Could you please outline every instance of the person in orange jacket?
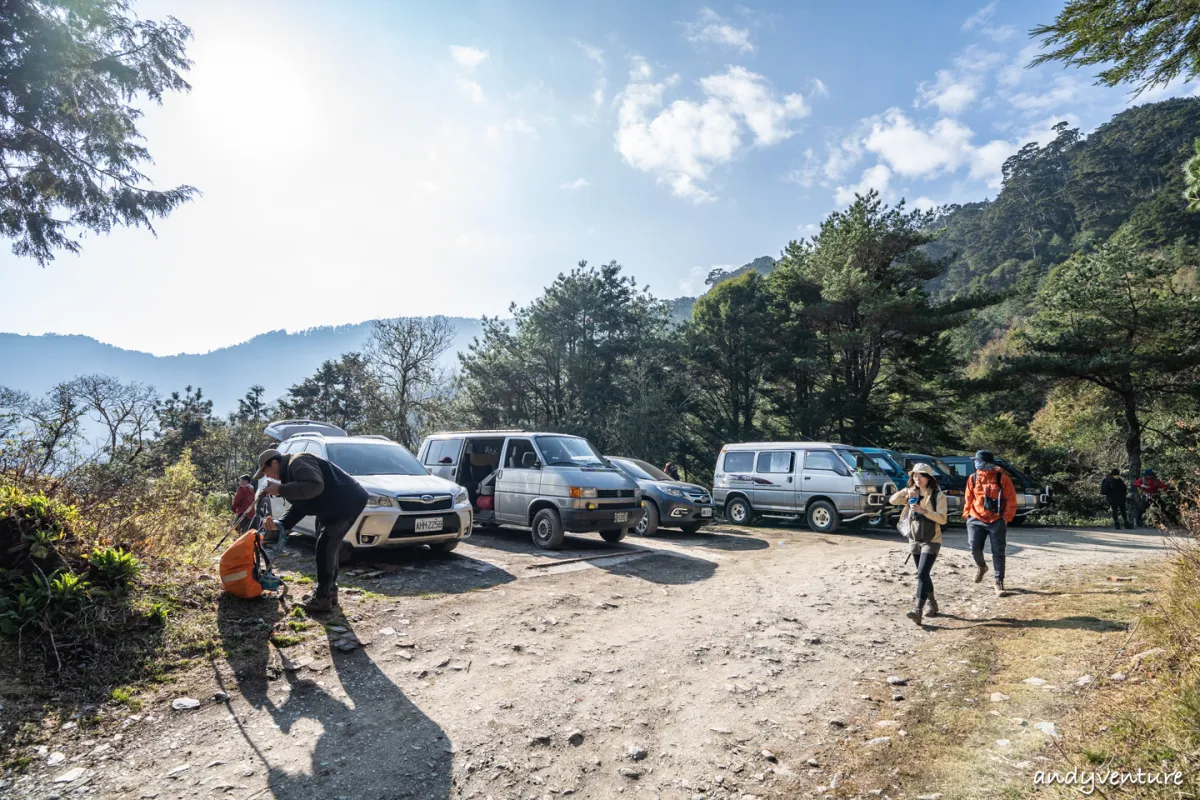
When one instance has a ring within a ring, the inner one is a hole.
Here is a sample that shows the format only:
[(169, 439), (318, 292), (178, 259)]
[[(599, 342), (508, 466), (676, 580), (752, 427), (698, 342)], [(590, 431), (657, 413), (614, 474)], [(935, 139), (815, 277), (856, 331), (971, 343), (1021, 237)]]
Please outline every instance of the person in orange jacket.
[(1017, 508), (1015, 488), (1011, 480), (995, 463), (993, 452), (981, 450), (975, 454), (975, 471), (968, 479), (964, 496), (963, 514), (967, 527), (968, 540), (977, 569), (975, 583), (981, 583), (988, 570), (983, 554), (983, 543), (985, 538), (990, 540), (994, 572), (994, 586), (997, 597), (1007, 596), (1004, 585), (1007, 526), (1014, 518)]

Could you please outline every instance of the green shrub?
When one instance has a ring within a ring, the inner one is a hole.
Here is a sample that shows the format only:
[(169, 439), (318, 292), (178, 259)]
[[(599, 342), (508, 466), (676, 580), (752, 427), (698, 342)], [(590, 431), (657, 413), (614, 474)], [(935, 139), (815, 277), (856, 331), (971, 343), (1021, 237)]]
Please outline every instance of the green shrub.
[(42, 493), (29, 493), (14, 485), (0, 485), (0, 569), (17, 570), (25, 574), (32, 573), (35, 566), (43, 570), (56, 568), (62, 561), (61, 545), (71, 539), (79, 522), (78, 510), (74, 506), (63, 503)]
[(95, 584), (106, 587), (124, 589), (129, 587), (141, 572), (141, 565), (136, 557), (120, 548), (105, 547), (107, 548), (94, 548), (89, 557), (89, 575)]

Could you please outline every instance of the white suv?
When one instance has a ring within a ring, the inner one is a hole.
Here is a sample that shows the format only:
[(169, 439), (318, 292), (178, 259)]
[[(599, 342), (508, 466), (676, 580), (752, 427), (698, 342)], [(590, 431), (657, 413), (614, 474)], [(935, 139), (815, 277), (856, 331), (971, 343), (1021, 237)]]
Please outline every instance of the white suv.
[[(428, 545), (436, 552), (447, 553), (456, 547), (459, 540), (470, 536), (473, 524), (473, 513), (466, 489), (448, 480), (431, 475), (405, 447), (383, 436), (349, 436), (340, 427), (310, 420), (284, 420), (271, 423), (263, 432), (281, 442), (277, 448), (283, 455), (310, 452), (335, 464), (357, 480), (368, 493), (368, 505), (346, 535), (339, 554), (343, 563), (352, 559), (355, 550), (399, 546)], [(270, 514), (278, 519), (286, 513), (289, 504), (281, 497), (272, 497)], [(294, 527), (295, 532), (315, 536), (314, 517), (305, 517)]]

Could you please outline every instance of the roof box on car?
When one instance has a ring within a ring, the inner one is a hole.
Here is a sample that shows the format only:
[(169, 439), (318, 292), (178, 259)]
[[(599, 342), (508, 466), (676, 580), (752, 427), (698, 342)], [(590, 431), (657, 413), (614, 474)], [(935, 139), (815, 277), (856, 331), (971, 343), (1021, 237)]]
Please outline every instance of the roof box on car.
[(291, 419), (271, 422), (264, 430), (265, 434), (279, 441), (283, 441), (293, 436), (304, 433), (314, 433), (329, 437), (347, 437), (346, 431), (335, 425), (318, 421), (306, 419)]

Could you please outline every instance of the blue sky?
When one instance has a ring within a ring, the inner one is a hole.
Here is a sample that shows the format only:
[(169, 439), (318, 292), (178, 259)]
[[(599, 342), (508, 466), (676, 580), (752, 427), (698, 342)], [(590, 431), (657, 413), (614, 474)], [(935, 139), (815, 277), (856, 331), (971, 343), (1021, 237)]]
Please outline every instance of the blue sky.
[(0, 276), (13, 297), (55, 297), (56, 315), (41, 301), (6, 308), (4, 329), (22, 333), (81, 333), (128, 348), (163, 354), (207, 351), (277, 328), (293, 330), (387, 316), (504, 314), (510, 302), (525, 303), (578, 261), (617, 261), (662, 298), (698, 293), (713, 266), (737, 266), (812, 233), (823, 218), (869, 187), (923, 206), (993, 197), (1004, 158), (1063, 119), (1089, 131), (1132, 103), (1195, 93), (1195, 85), (1163, 86), (1134, 101), (1126, 90), (1095, 87), (1090, 73), (1049, 66), (1025, 70), (1037, 47), (1026, 32), (1054, 18), (1062, 0), (995, 2), (717, 3), (447, 2), (144, 0), (134, 7), (148, 19), (174, 15), (194, 29), (192, 91), (147, 110), (143, 131), (157, 162), (147, 171), (158, 184), (193, 183), (204, 195), (160, 224), (158, 239), (138, 230), (85, 238), (80, 256), (62, 255), (47, 268), (0, 253)]

